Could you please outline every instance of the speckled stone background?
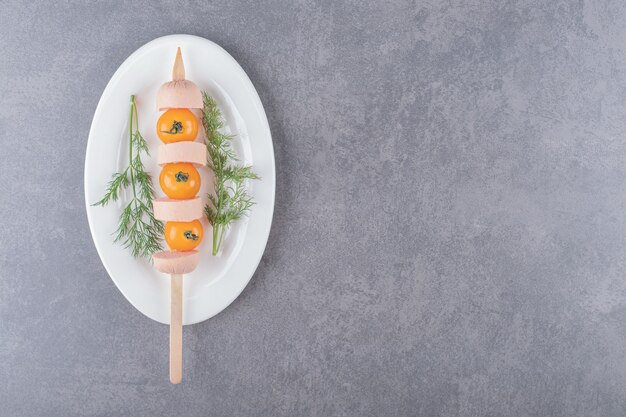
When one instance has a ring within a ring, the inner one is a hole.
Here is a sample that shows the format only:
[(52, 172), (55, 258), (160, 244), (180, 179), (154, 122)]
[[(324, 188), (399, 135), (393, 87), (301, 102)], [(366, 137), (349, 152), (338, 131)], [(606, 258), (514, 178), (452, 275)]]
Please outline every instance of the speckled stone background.
[[(0, 17), (0, 416), (604, 416), (626, 416), (626, 4), (621, 0), (440, 1), (340, 2), (143, 1), (125, 2), (2, 2)], [(102, 267), (88, 231), (83, 195), (84, 153), (92, 115), (106, 83), (128, 54), (152, 39), (173, 32), (204, 36), (224, 46), (248, 72), (265, 106), (273, 134), (277, 167), (277, 202), (271, 236), (259, 269), (240, 298), (216, 318), (185, 329), (186, 380), (182, 386), (170, 386), (167, 375), (167, 327), (145, 318), (124, 299)]]

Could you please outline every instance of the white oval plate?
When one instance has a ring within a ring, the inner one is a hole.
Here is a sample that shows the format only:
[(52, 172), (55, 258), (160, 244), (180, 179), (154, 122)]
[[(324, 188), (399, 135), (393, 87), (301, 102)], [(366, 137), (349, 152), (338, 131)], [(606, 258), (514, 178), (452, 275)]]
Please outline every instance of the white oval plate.
[[(181, 47), (187, 77), (217, 100), (226, 121), (225, 130), (235, 135), (233, 146), (242, 163), (253, 165), (255, 172), (263, 179), (248, 183), (249, 190), (256, 203), (247, 217), (235, 223), (225, 237), (220, 253), (215, 258), (211, 254), (212, 235), (210, 225), (205, 225), (205, 237), (199, 248), (202, 260), (196, 271), (184, 277), (183, 323), (190, 324), (201, 322), (217, 314), (233, 302), (246, 286), (260, 262), (269, 234), (273, 212), (275, 189), (275, 168), (272, 140), (265, 112), (256, 90), (240, 65), (220, 46), (203, 38), (187, 35), (172, 35), (156, 39), (138, 49), (116, 71), (104, 91), (97, 107), (89, 134), (85, 164), (85, 197), (90, 230), (99, 255), (112, 280), (131, 304), (148, 317), (162, 323), (169, 324), (169, 276), (156, 271), (147, 260), (133, 258), (128, 251), (112, 242), (125, 196), (120, 204), (109, 204), (106, 208), (91, 206), (101, 198), (112, 175), (127, 165), (129, 99), (131, 94), (136, 95), (140, 131), (148, 142), (151, 155), (143, 159), (158, 194), (163, 196), (157, 180), (161, 169), (156, 164), (156, 149), (160, 142), (155, 131), (156, 122), (160, 114), (156, 108), (156, 92), (161, 84), (171, 79), (171, 71), (177, 47)], [(205, 200), (211, 178), (207, 168), (201, 168), (202, 184), (200, 194)]]

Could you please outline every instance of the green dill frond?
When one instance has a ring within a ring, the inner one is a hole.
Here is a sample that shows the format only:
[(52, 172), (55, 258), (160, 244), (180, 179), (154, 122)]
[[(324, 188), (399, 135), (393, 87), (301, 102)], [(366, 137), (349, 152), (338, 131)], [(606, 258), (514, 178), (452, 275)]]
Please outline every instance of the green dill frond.
[(146, 141), (140, 133), (139, 131), (136, 131), (134, 135), (132, 137), (133, 146), (134, 146), (138, 153), (144, 152), (148, 157), (149, 155), (149, 151), (148, 146)]
[(136, 127), (138, 126), (136, 106), (134, 96), (131, 96), (131, 104), (129, 120), (129, 166), (121, 173), (114, 174), (107, 187), (107, 191), (102, 199), (93, 205), (106, 206), (109, 202), (118, 200), (122, 190), (127, 189), (132, 193), (130, 200), (122, 211), (116, 231), (114, 241), (122, 244), (124, 248), (130, 249), (132, 256), (150, 258), (153, 253), (162, 249), (161, 237), (163, 232), (163, 223), (155, 219), (153, 213), (153, 201), (155, 197), (155, 193), (150, 175), (146, 172), (141, 157), (142, 152), (149, 156), (147, 143)]
[(232, 222), (238, 220), (248, 212), (254, 203), (245, 186), (246, 180), (255, 180), (259, 178), (253, 171), (251, 166), (236, 166), (237, 156), (231, 146), (232, 136), (221, 132), (224, 126), (223, 118), (215, 100), (205, 92), (203, 92), (203, 104), (202, 121), (207, 138), (208, 165), (215, 175), (215, 186), (214, 193), (208, 195), (209, 202), (205, 207), (205, 213), (213, 228), (213, 255), (216, 255), (220, 248), (225, 232)]
[(122, 190), (129, 185), (128, 170), (123, 171), (125, 172), (112, 174), (112, 178), (107, 185), (107, 189), (103, 198), (99, 201), (93, 204), (93, 206), (103, 206), (107, 205), (111, 201), (117, 201)]

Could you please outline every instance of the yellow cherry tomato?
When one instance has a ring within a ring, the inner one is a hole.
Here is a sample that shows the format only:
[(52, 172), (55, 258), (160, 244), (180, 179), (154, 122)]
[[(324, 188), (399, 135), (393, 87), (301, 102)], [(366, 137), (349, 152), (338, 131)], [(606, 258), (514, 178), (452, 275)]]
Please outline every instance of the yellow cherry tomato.
[(194, 141), (198, 132), (198, 122), (194, 114), (188, 109), (174, 108), (168, 110), (159, 117), (156, 128), (158, 136), (165, 144), (184, 141)]
[(166, 223), (165, 226), (164, 234), (167, 244), (172, 251), (189, 251), (194, 249), (201, 243), (203, 236), (203, 228), (201, 223), (198, 219), (191, 222), (177, 222), (171, 221)]
[(195, 197), (199, 190), (201, 182), (200, 175), (194, 166), (189, 163), (171, 163), (164, 166), (160, 174), (160, 185), (164, 192), (169, 198), (176, 199), (189, 199)]

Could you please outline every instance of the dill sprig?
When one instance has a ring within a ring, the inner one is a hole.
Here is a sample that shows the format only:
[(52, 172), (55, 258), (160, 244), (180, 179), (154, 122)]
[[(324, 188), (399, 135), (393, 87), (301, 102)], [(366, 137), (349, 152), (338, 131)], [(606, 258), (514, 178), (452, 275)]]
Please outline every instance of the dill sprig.
[(245, 181), (249, 179), (259, 179), (250, 166), (236, 166), (237, 157), (231, 146), (233, 136), (222, 133), (223, 123), (223, 118), (215, 100), (205, 92), (203, 92), (203, 105), (202, 122), (207, 136), (208, 164), (215, 176), (215, 186), (214, 193), (208, 195), (210, 203), (205, 206), (205, 213), (213, 228), (213, 243), (212, 254), (216, 255), (220, 248), (225, 233), (231, 223), (239, 219), (248, 212), (254, 203), (246, 188)]
[(111, 201), (116, 202), (121, 196), (122, 190), (130, 188), (132, 192), (132, 197), (121, 213), (118, 227), (115, 233), (115, 242), (120, 242), (125, 248), (129, 248), (133, 256), (150, 258), (153, 253), (162, 249), (161, 238), (163, 231), (163, 224), (154, 218), (153, 209), (153, 201), (155, 194), (150, 175), (146, 171), (140, 156), (142, 152), (149, 156), (147, 143), (139, 131), (135, 96), (131, 94), (130, 101), (129, 132), (129, 164), (123, 172), (113, 174), (112, 178), (108, 184), (104, 197), (94, 205), (105, 206)]

